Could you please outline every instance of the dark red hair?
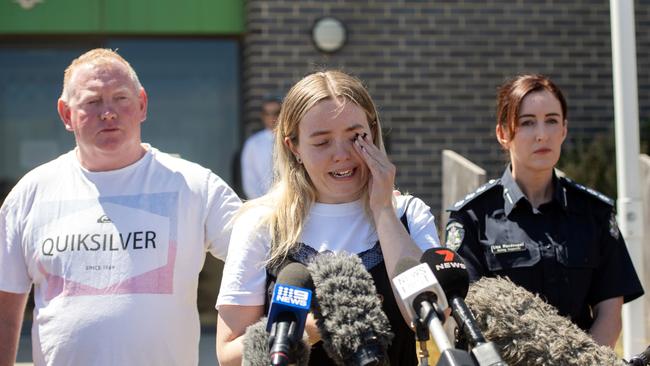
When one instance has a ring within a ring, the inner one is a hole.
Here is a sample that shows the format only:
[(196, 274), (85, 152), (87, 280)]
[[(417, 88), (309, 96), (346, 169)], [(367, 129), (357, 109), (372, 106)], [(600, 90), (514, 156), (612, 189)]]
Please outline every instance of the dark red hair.
[(513, 78), (507, 81), (499, 87), (497, 97), (497, 109), (496, 113), (497, 121), (497, 125), (500, 125), (503, 131), (508, 133), (508, 137), (511, 141), (515, 135), (520, 109), (523, 99), (530, 93), (546, 90), (555, 96), (561, 104), (563, 122), (567, 117), (567, 104), (562, 92), (548, 77), (538, 74), (524, 74)]

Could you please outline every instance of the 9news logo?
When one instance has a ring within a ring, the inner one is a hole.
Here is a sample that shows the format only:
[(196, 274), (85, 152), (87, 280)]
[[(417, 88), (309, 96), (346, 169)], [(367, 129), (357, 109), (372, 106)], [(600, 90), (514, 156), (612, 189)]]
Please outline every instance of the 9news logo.
[(284, 303), (293, 306), (297, 306), (307, 308), (310, 306), (310, 299), (311, 295), (310, 291), (294, 287), (284, 285), (280, 285), (277, 289), (275, 297), (275, 302)]

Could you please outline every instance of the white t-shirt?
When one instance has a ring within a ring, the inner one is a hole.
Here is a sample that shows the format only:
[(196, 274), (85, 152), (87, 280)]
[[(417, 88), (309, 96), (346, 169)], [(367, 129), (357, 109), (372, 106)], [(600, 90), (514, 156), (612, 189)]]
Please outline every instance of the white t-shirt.
[(144, 144), (147, 152), (139, 161), (125, 168), (104, 172), (90, 172), (80, 166), (74, 150), (29, 172), (13, 189), (0, 210), (0, 291), (26, 293), (34, 283), (35, 305), (32, 332), (34, 365), (196, 365), (198, 361), (198, 344), (200, 329), (196, 300), (198, 277), (207, 251), (225, 260), (230, 232), (227, 224), (242, 203), (226, 183), (209, 170), (190, 162), (172, 157)]
[[(266, 277), (265, 264), (270, 252), (270, 239), (267, 228), (258, 225), (262, 217), (267, 214), (269, 209), (261, 207), (246, 212), (235, 222), (230, 243), (230, 253), (224, 269), (217, 305), (264, 305), (266, 290)], [(320, 252), (328, 250), (334, 252), (360, 253), (373, 247), (378, 239), (377, 233), (365, 214), (361, 201), (340, 204), (328, 204), (316, 203), (308, 214), (300, 240), (303, 244), (310, 246)], [(428, 206), (418, 198), (414, 198), (409, 205), (406, 215), (411, 238), (423, 250), (440, 246), (433, 216)], [(409, 196), (398, 196), (396, 215), (402, 217)]]
[(273, 153), (274, 135), (272, 131), (265, 128), (249, 137), (245, 142), (241, 157), (242, 181), (243, 189), (247, 199), (251, 199), (259, 197), (267, 193), (272, 183), (273, 177)]

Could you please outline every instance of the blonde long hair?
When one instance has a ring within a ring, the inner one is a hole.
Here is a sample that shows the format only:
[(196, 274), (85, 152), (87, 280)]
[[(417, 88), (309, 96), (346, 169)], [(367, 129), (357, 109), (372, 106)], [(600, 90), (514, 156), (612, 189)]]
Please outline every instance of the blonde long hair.
[[(299, 81), (290, 89), (283, 101), (281, 111), (275, 128), (274, 157), (274, 183), (269, 193), (262, 197), (248, 202), (243, 207), (242, 212), (257, 206), (265, 206), (270, 208), (270, 212), (260, 224), (268, 227), (271, 240), (271, 252), (267, 265), (272, 266), (280, 264), (294, 249), (302, 232), (305, 218), (317, 197), (316, 190), (305, 168), (296, 158), (284, 141), (287, 136), (297, 147), (300, 122), (308, 111), (318, 103), (324, 100), (332, 100), (353, 103), (364, 110), (371, 130), (373, 142), (381, 151), (385, 151), (378, 114), (374, 103), (367, 90), (359, 79), (339, 71), (324, 71), (310, 74)], [(362, 198), (367, 213), (369, 212), (367, 188)]]

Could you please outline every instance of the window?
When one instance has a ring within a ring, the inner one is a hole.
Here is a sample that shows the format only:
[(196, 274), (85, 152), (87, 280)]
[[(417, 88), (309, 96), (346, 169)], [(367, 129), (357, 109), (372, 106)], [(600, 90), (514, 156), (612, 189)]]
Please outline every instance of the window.
[(64, 69), (73, 59), (91, 48), (104, 47), (115, 49), (132, 64), (149, 96), (148, 120), (142, 126), (142, 139), (162, 151), (176, 154), (209, 168), (232, 185), (233, 158), (239, 146), (240, 112), (239, 44), (237, 40), (205, 38), (132, 38), (110, 38), (92, 41), (76, 40), (64, 42), (37, 41), (4, 43), (0, 44), (0, 77), (0, 142), (2, 146), (0, 161), (0, 196), (2, 200), (14, 184), (29, 170), (74, 148), (74, 136), (64, 129), (56, 110), (56, 101), (61, 93)]

